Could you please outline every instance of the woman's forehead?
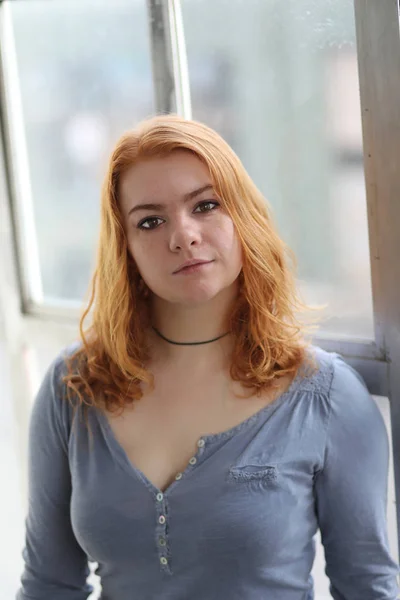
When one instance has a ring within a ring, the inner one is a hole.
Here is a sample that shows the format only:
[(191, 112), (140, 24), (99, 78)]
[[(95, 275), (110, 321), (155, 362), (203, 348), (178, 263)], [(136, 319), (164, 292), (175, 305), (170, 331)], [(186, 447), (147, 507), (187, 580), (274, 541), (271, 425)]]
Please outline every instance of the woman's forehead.
[(129, 168), (121, 177), (120, 184), (120, 196), (122, 202), (160, 202), (171, 195), (184, 197), (201, 187), (212, 186), (211, 176), (206, 165), (195, 156), (186, 153), (180, 155), (170, 155), (162, 158), (146, 159)]
[(163, 178), (173, 172), (176, 177), (176, 173), (195, 172), (210, 174), (208, 168), (204, 162), (194, 154), (186, 150), (176, 150), (165, 156), (158, 156), (142, 159), (127, 169), (124, 174), (125, 178), (132, 179), (142, 179), (148, 176), (153, 177), (158, 175)]

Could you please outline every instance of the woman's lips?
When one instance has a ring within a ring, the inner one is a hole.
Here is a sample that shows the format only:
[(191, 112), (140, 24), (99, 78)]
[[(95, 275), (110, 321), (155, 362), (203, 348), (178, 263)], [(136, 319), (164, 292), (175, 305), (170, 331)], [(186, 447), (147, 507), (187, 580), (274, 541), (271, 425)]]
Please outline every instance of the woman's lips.
[(210, 261), (205, 263), (201, 263), (187, 267), (183, 268), (175, 274), (187, 274), (194, 273), (199, 271), (203, 268), (206, 267), (212, 263), (214, 261)]

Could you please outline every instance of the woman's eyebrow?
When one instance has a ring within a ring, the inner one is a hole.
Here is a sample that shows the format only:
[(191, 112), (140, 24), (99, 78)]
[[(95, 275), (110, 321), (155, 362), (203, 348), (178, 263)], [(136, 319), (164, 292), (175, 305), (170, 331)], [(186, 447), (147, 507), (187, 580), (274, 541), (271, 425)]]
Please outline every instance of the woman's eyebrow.
[[(161, 210), (167, 207), (163, 204), (159, 203), (146, 203), (144, 204), (140, 204), (133, 207), (128, 211), (128, 216), (137, 211), (142, 210)], [(209, 190), (213, 190), (213, 185), (207, 184), (203, 186), (188, 193), (184, 195), (184, 203), (190, 200), (204, 192)]]

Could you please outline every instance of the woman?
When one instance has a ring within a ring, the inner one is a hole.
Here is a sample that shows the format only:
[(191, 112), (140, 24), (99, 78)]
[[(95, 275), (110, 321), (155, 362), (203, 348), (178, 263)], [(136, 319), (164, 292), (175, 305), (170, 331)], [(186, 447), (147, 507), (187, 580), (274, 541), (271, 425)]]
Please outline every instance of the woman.
[(388, 439), (381, 415), (359, 376), (336, 354), (328, 353), (306, 341), (305, 329), (294, 316), (302, 308), (286, 258), (287, 249), (274, 230), (265, 201), (232, 150), (216, 133), (204, 125), (170, 115), (151, 118), (119, 140), (111, 158), (102, 196), (100, 243), (91, 299), (82, 321), (92, 310), (92, 321), (79, 343), (66, 349), (49, 368), (33, 407), (30, 430), (30, 497), (26, 528), (25, 568), (18, 600), (86, 600), (92, 588), (86, 583), (88, 560), (97, 562), (104, 600), (308, 600), (313, 598), (314, 534), (320, 529), (334, 599), (396, 599), (398, 568), (389, 555), (386, 523)]

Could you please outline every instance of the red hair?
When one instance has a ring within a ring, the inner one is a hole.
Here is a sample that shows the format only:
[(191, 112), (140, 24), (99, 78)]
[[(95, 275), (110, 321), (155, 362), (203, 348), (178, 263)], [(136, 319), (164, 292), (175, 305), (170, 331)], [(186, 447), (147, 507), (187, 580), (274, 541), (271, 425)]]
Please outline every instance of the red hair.
[[(143, 159), (165, 156), (178, 149), (192, 152), (208, 167), (216, 192), (233, 221), (243, 249), (243, 268), (240, 276), (240, 293), (230, 318), (234, 346), (230, 371), (231, 377), (257, 393), (275, 387), (280, 378), (289, 374), (295, 375), (303, 364), (317, 367), (306, 348), (311, 345), (306, 339), (307, 330), (315, 329), (298, 320), (299, 314), (312, 309), (301, 301), (297, 293), (294, 276), (295, 258), (292, 252), (280, 238), (273, 223), (267, 203), (230, 146), (212, 129), (201, 123), (174, 115), (161, 115), (147, 119), (121, 137), (112, 152), (102, 191), (100, 233), (96, 266), (91, 283), (90, 301), (80, 320), (81, 346), (67, 359), (68, 373), (64, 378), (70, 400), (72, 392), (84, 406), (103, 406), (111, 412), (142, 398), (140, 383), (147, 382), (154, 389), (154, 377), (144, 366), (150, 357), (145, 338), (146, 328), (150, 323), (148, 305), (141, 289), (139, 273), (128, 251), (119, 202), (119, 182), (125, 171)], [(83, 323), (92, 310), (92, 322), (84, 332)]]

